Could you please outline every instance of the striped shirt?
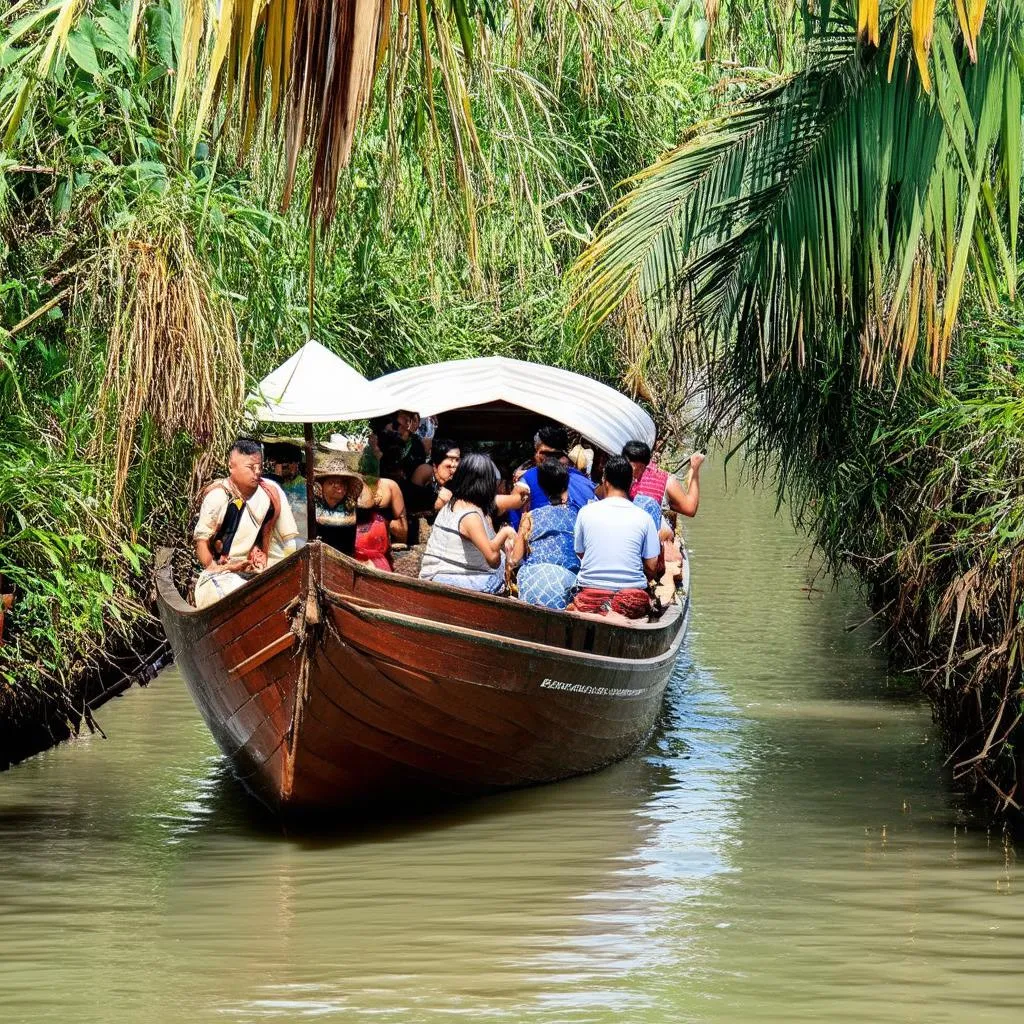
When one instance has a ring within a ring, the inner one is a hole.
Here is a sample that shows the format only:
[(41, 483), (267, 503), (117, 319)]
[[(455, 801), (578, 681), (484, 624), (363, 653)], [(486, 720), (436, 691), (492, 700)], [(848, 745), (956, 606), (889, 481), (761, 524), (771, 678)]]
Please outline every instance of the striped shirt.
[(650, 514), (623, 497), (609, 497), (582, 507), (577, 517), (574, 540), (576, 552), (581, 556), (582, 566), (577, 580), (578, 586), (614, 591), (630, 588), (646, 588), (647, 580), (643, 567), (643, 560), (657, 557), (661, 550), (658, 532)]

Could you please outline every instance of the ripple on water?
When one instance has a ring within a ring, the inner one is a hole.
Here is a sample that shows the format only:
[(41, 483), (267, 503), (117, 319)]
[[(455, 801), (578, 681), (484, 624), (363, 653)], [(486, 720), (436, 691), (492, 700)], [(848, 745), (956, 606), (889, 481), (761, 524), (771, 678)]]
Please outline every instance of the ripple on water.
[(485, 799), (406, 822), (348, 823), (334, 835), (283, 834), (237, 789), (173, 670), (101, 710), (109, 741), (93, 737), (40, 756), (0, 778), (0, 836), (4, 882), (0, 900), (0, 1003), (5, 1021), (136, 1022), (305, 1020), (621, 1022), (847, 1020), (907, 1021), (1020, 1020), (1016, 956), (1024, 931), (1013, 849), (968, 827), (944, 790), (927, 711), (904, 694), (894, 697), (869, 629), (846, 631), (867, 616), (850, 592), (806, 588), (805, 564), (785, 523), (772, 518), (770, 501), (745, 493), (725, 497), (712, 477), (691, 533), (696, 554), (693, 628), (657, 730), (643, 753), (592, 778)]

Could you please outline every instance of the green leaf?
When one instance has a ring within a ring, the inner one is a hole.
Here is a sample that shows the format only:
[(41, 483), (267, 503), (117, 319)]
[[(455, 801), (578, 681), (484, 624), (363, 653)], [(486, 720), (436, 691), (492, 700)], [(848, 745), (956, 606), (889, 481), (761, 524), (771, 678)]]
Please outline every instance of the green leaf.
[(70, 178), (62, 178), (55, 187), (52, 205), (53, 212), (58, 215), (65, 213), (69, 210), (71, 203), (71, 197), (73, 188), (72, 183)]
[(148, 40), (155, 50), (164, 69), (173, 69), (176, 65), (172, 19), (171, 14), (164, 7), (151, 7), (146, 12), (147, 32)]
[(142, 567), (138, 556), (134, 548), (124, 541), (121, 541), (120, 546), (122, 553), (132, 567), (134, 571), (138, 573)]
[(1007, 71), (1005, 94), (1005, 136), (1004, 149), (1005, 153), (1009, 220), (1010, 248), (1012, 260), (1016, 266), (1017, 246), (1022, 180), (1021, 127), (1022, 113), (1022, 98), (1021, 77), (1019, 69), (1012, 62)]
[(98, 58), (95, 45), (95, 37), (92, 19), (85, 18), (75, 30), (69, 34), (67, 42), (67, 50), (70, 57), (83, 71), (94, 77), (102, 77), (102, 71)]
[(472, 62), (473, 58), (473, 30), (466, 4), (466, 0), (452, 0), (452, 5), (462, 45), (467, 61)]

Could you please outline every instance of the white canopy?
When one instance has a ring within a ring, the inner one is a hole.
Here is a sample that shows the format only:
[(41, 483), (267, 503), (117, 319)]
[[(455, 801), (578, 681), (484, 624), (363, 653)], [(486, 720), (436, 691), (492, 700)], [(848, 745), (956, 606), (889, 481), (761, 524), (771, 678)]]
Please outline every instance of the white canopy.
[(369, 381), (340, 358), (316, 341), (310, 340), (282, 365), (260, 382), (247, 399), (248, 410), (258, 421), (295, 423), (347, 421), (388, 414), (403, 406), (380, 383)]
[(617, 454), (628, 440), (639, 440), (653, 446), (656, 427), (647, 413), (624, 395), (593, 379), (565, 370), (503, 357), (488, 357), (431, 364), (400, 371), (381, 377), (375, 382), (385, 387), (393, 400), (393, 408), (415, 411), (424, 416), (501, 401), (551, 419), (572, 429), (605, 451)]

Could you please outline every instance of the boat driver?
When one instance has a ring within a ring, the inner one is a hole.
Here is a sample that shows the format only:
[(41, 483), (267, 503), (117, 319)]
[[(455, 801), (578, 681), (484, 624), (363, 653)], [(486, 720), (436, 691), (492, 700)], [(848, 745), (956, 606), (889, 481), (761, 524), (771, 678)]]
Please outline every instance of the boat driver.
[(195, 589), (195, 601), (198, 608), (207, 607), (244, 585), (253, 575), (296, 549), (298, 532), (291, 508), (282, 489), (274, 482), (262, 479), (262, 452), (259, 443), (247, 438), (240, 438), (233, 444), (228, 456), (228, 476), (209, 485), (205, 490), (194, 535), (196, 555), (202, 567)]

